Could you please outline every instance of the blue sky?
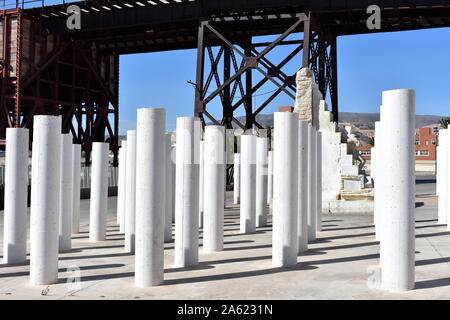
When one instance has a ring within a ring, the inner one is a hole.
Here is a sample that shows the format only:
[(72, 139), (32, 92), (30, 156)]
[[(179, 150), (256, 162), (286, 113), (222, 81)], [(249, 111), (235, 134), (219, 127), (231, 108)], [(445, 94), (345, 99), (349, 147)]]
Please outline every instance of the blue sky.
[[(416, 90), (416, 114), (449, 115), (450, 95), (450, 44), (443, 39), (450, 39), (450, 28), (426, 30), (338, 37), (338, 70), (340, 111), (355, 112), (378, 112), (382, 90), (407, 88)], [(191, 116), (193, 112), (194, 88), (186, 82), (195, 79), (196, 50), (181, 50), (177, 51), (120, 56), (120, 133), (124, 134), (127, 130), (135, 128), (136, 109), (142, 107), (164, 107), (167, 111), (166, 130), (174, 130), (177, 116)], [(272, 113), (282, 105), (292, 105), (292, 101), (286, 94), (281, 94), (263, 113)], [(289, 46), (274, 49), (268, 57), (275, 62), (281, 61), (293, 48)], [(259, 91), (262, 96), (254, 97), (254, 108), (259, 106), (276, 86), (268, 84)], [(288, 74), (294, 74), (300, 63), (300, 56), (282, 69)], [(207, 107), (217, 118), (221, 114), (220, 105), (217, 99)], [(261, 78), (255, 70), (254, 82)], [(264, 37), (256, 40), (267, 41), (273, 37)], [(235, 115), (243, 115), (243, 110), (239, 109)]]

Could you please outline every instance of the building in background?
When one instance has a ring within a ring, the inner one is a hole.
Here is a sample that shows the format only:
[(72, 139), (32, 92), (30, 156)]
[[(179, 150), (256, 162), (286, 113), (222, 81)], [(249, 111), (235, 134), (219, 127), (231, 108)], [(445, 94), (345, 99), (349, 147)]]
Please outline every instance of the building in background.
[(362, 158), (367, 161), (371, 159), (371, 150), (373, 146), (369, 145), (364, 145), (366, 146), (361, 146), (357, 147), (357, 149), (359, 152)]
[[(438, 137), (437, 133), (439, 128), (435, 126), (430, 126), (417, 129), (415, 135), (415, 146), (416, 172), (435, 172), (436, 162), (436, 149)], [(362, 157), (366, 160), (365, 169), (370, 171), (370, 167), (371, 153), (372, 146), (368, 145), (366, 146), (359, 146), (357, 149), (360, 153)]]
[(436, 155), (437, 135), (435, 132), (434, 128), (430, 127), (423, 127), (425, 128), (420, 128), (416, 130), (415, 140), (416, 148), (415, 147), (416, 153), (416, 160), (436, 160)]

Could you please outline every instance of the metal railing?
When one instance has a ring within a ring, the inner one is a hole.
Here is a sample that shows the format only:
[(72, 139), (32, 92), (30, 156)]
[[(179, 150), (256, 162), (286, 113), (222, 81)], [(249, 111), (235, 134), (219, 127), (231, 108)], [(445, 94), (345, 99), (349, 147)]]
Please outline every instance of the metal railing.
[[(80, 178), (81, 179), (80, 184), (80, 188), (90, 188), (91, 182), (91, 167), (81, 167)], [(118, 167), (109, 167), (108, 172), (108, 187), (114, 187), (118, 185)]]
[[(91, 182), (91, 167), (82, 166), (80, 172), (80, 188), (90, 188)], [(116, 187), (118, 184), (118, 167), (108, 167), (108, 187)], [(0, 166), (0, 185), (4, 185), (5, 175), (5, 165)], [(28, 184), (31, 185), (31, 164), (28, 167)]]
[(1, 4), (0, 10), (15, 9), (19, 8), (24, 9), (28, 9), (32, 8), (49, 6), (54, 5), (70, 3), (74, 2), (78, 2), (81, 0), (26, 0), (3, 0), (0, 2)]

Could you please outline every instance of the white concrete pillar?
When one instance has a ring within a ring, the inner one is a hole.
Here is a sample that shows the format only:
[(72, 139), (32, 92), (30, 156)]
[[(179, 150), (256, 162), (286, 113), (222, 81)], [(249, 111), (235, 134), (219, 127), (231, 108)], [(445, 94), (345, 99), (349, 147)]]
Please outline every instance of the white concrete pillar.
[[(440, 176), (441, 172), (441, 167), (440, 169), (441, 163), (440, 158), (441, 158), (439, 145), (437, 145), (436, 148), (436, 170), (435, 168), (436, 176), (436, 196), (438, 196), (439, 198), (440, 192), (440, 180), (441, 180)], [(438, 139), (437, 139), (439, 142), (440, 136), (439, 138), (440, 134), (439, 132)]]
[(384, 180), (384, 170), (377, 170), (380, 166), (380, 161), (382, 161), (382, 157), (377, 157), (378, 154), (382, 154), (381, 152), (385, 145), (384, 138), (384, 131), (381, 120), (380, 121), (375, 122), (375, 133), (374, 137), (375, 143), (375, 156), (372, 161), (372, 168), (374, 172), (374, 213), (375, 235), (376, 240), (381, 241), (383, 228), (382, 229), (383, 219), (382, 217), (383, 213), (383, 206), (386, 200), (384, 198), (385, 190), (383, 186)]
[(255, 191), (256, 187), (256, 136), (252, 135), (241, 135), (241, 153), (240, 188), (241, 203), (240, 208), (240, 233), (253, 233), (256, 229), (256, 193)]
[(309, 157), (308, 146), (308, 128), (309, 126), (307, 121), (299, 120), (298, 123), (299, 127), (298, 132), (298, 195), (298, 218), (297, 225), (298, 247), (298, 253), (302, 253), (308, 251), (308, 175), (308, 161)]
[(108, 161), (109, 143), (95, 142), (92, 145), (91, 183), (90, 208), (90, 216), (89, 241), (94, 242), (99, 241), (103, 241), (106, 239), (107, 219), (108, 180)]
[(204, 149), (205, 145), (204, 140), (200, 140), (199, 149), (199, 202), (199, 228), (203, 228), (204, 216)]
[(121, 146), (118, 151), (118, 166), (117, 171), (118, 169), (117, 190), (117, 204), (116, 209), (117, 207), (116, 216), (116, 222), (119, 226), (120, 228), (121, 220), (121, 211), (120, 209), (122, 205), (123, 194), (122, 189), (123, 189), (121, 185), (122, 185), (124, 180), (123, 175), (124, 175), (123, 164), (123, 146)]
[(308, 162), (308, 220), (308, 241), (311, 242), (316, 240), (317, 213), (317, 172), (317, 135), (315, 127), (308, 126), (308, 155), (309, 153)]
[(274, 154), (274, 166), (273, 231), (272, 266), (277, 267), (293, 266), (297, 264), (298, 242), (297, 234), (298, 208), (298, 134), (299, 122), (297, 113), (285, 112), (274, 112), (274, 124), (275, 132), (274, 139), (275, 143)]
[(375, 175), (374, 164), (376, 156), (376, 147), (374, 146), (373, 145), (371, 149), (370, 160), (370, 176), (373, 181), (375, 181)]
[(415, 90), (392, 90), (383, 92), (383, 112), (387, 113), (383, 121), (383, 128), (388, 139), (384, 139), (386, 153), (384, 153), (380, 164), (385, 172), (385, 186), (389, 194), (386, 198), (385, 210), (383, 216), (385, 221), (382, 241), (386, 241), (382, 269), (382, 289), (393, 291), (404, 291), (413, 289), (414, 285), (415, 261), (415, 224), (414, 213), (415, 203), (414, 199), (415, 193)]
[(235, 152), (234, 157), (234, 161), (233, 182), (233, 203), (235, 204), (239, 204), (240, 202), (240, 154)]
[[(226, 129), (225, 132), (225, 160), (224, 181), (225, 181), (223, 189), (224, 195), (224, 199), (228, 198), (227, 197), (226, 192), (227, 194), (228, 176), (227, 165), (232, 165), (234, 164), (235, 142), (235, 133), (234, 129)], [(227, 203), (225, 199), (224, 201), (224, 206), (225, 210), (227, 207)]]
[(80, 193), (81, 171), (81, 144), (72, 144), (72, 163), (73, 171), (72, 169), (73, 175), (73, 203), (72, 224), (72, 233), (79, 233), (80, 219)]
[(225, 201), (224, 197), (225, 175), (225, 148), (224, 144), (225, 140), (225, 130), (223, 126), (210, 125), (205, 127), (204, 144), (204, 187), (208, 192), (208, 196), (204, 198), (204, 215), (203, 246), (203, 251), (208, 252), (219, 251), (223, 250), (224, 216), (224, 209)]
[[(450, 158), (450, 130), (446, 128), (444, 136), (444, 143), (446, 144), (446, 148), (442, 148), (440, 154), (446, 152), (446, 158), (445, 155), (440, 156), (443, 158), (440, 165), (440, 169), (443, 174), (443, 179), (447, 174), (447, 180), (442, 181), (439, 185), (440, 191), (444, 200), (442, 206), (447, 208), (446, 212), (442, 214), (439, 211), (439, 220), (438, 218), (440, 224), (446, 224), (449, 231), (450, 229), (450, 203), (449, 199), (450, 195), (450, 170), (449, 166)], [(442, 197), (438, 194), (438, 200)], [(440, 136), (439, 139), (440, 142)]]
[(447, 224), (447, 215), (449, 211), (448, 199), (449, 195), (449, 187), (448, 189), (450, 175), (449, 174), (449, 154), (450, 150), (449, 146), (448, 129), (440, 129), (439, 132), (439, 146), (440, 152), (438, 160), (436, 160), (440, 162), (440, 170), (439, 181), (440, 188), (438, 198), (438, 224)]
[(322, 229), (322, 134), (320, 131), (316, 131), (316, 139), (317, 137), (316, 146), (316, 174), (317, 178), (316, 183), (316, 187), (317, 191), (316, 196), (316, 207), (317, 205), (316, 214), (316, 231), (321, 233)]
[(54, 116), (46, 116), (40, 115), (34, 117), (33, 130), (31, 194), (30, 221), (30, 283), (33, 285), (46, 285), (56, 283), (58, 278), (58, 242), (60, 175), (61, 129), (61, 118)]
[(256, 227), (263, 227), (267, 225), (267, 185), (268, 181), (267, 177), (268, 171), (268, 138), (264, 137), (257, 137), (256, 140), (256, 191), (255, 189), (256, 197), (255, 195), (256, 203), (255, 207), (256, 209)]
[(165, 134), (165, 109), (157, 108), (142, 108), (137, 110), (136, 166), (136, 241), (135, 264), (135, 284), (141, 287), (161, 285), (164, 278), (164, 231), (166, 204), (164, 194), (166, 190), (161, 187), (161, 182), (166, 180), (166, 163), (167, 151), (161, 152), (170, 148), (168, 141), (169, 136)]
[(175, 208), (176, 188), (176, 146), (173, 146), (171, 150), (171, 160), (170, 160), (172, 172), (171, 174), (172, 178), (172, 186), (171, 197), (173, 210), (172, 211), (172, 223), (176, 222), (175, 221)]
[(175, 254), (174, 261), (176, 267), (188, 267), (198, 264), (198, 240), (199, 232), (198, 228), (199, 190), (199, 148), (201, 124), (198, 118), (190, 117), (179, 117), (177, 120), (177, 137), (176, 160), (176, 178), (175, 225)]
[[(135, 253), (135, 208), (136, 192), (135, 194), (136, 186), (136, 130), (127, 130), (127, 145), (126, 168), (126, 175), (125, 182), (126, 186), (125, 197), (126, 201), (125, 208), (125, 251), (129, 253)], [(160, 151), (163, 152), (163, 149)]]
[(267, 203), (270, 207), (272, 205), (273, 193), (273, 151), (271, 150), (269, 151), (268, 152), (268, 171), (267, 194)]
[(171, 134), (166, 132), (165, 137), (165, 149), (166, 151), (164, 160), (165, 180), (165, 191), (163, 195), (165, 199), (164, 218), (164, 241), (168, 242), (172, 240), (172, 219), (174, 208), (173, 209), (172, 192), (172, 174), (171, 153), (172, 149)]
[(71, 250), (72, 219), (73, 209), (73, 168), (72, 164), (73, 158), (72, 151), (73, 145), (72, 143), (73, 139), (71, 134), (61, 134), (61, 162), (60, 171), (59, 216), (59, 252), (66, 252)]
[(7, 264), (14, 264), (26, 262), (27, 228), (27, 204), (28, 182), (28, 161), (29, 139), (29, 130), (24, 128), (6, 128), (5, 170), (4, 199), (4, 228), (3, 251), (3, 262)]
[(226, 129), (225, 132), (225, 160), (224, 165), (229, 165), (234, 163), (235, 145), (235, 138), (234, 129)]
[(237, 129), (235, 132), (236, 144), (236, 149), (235, 153), (237, 153), (241, 154), (241, 136), (242, 136), (244, 132), (245, 131), (241, 129)]
[(385, 224), (387, 223), (385, 216), (386, 213), (390, 195), (389, 194), (388, 179), (385, 177), (386, 171), (382, 169), (384, 164), (382, 155), (388, 152), (386, 139), (389, 139), (387, 132), (384, 128), (385, 119), (388, 115), (388, 112), (384, 112), (386, 106), (380, 105), (380, 120), (377, 126), (378, 132), (376, 135), (375, 139), (378, 139), (378, 145), (376, 141), (377, 149), (377, 155), (381, 155), (377, 159), (376, 165), (377, 169), (376, 178), (376, 190), (374, 190), (374, 211), (376, 211), (378, 230), (378, 239), (380, 243), (380, 267), (384, 266), (385, 248), (388, 244), (384, 239), (384, 234), (386, 230)]
[(119, 232), (121, 233), (125, 233), (125, 229), (126, 223), (125, 224), (126, 210), (125, 212), (126, 204), (126, 171), (127, 145), (127, 141), (122, 140), (120, 149), (119, 154), (119, 170), (118, 193), (118, 215), (120, 220), (119, 223), (120, 227)]

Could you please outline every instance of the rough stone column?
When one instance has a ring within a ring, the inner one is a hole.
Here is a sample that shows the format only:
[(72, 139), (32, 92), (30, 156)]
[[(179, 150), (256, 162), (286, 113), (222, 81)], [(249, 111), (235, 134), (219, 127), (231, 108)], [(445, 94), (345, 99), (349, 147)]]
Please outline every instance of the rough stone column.
[(73, 145), (72, 143), (73, 139), (71, 134), (61, 134), (61, 149), (60, 188), (59, 221), (59, 252), (66, 252), (71, 250), (71, 244), (73, 205), (73, 167), (72, 163), (73, 159), (72, 151)]
[(190, 117), (179, 117), (177, 120), (177, 137), (176, 160), (176, 183), (175, 222), (175, 256), (174, 261), (176, 267), (188, 267), (198, 264), (198, 253), (199, 249), (198, 240), (199, 232), (198, 228), (199, 196), (199, 148), (201, 125), (198, 118)]
[(449, 195), (449, 190), (448, 186), (449, 180), (449, 167), (448, 162), (450, 158), (449, 155), (449, 144), (448, 129), (440, 129), (439, 132), (439, 147), (440, 151), (439, 154), (440, 158), (436, 161), (440, 162), (439, 187), (440, 188), (438, 196), (438, 224), (447, 224), (447, 214), (449, 211), (448, 199)]
[(297, 72), (296, 77), (296, 97), (294, 109), (294, 112), (298, 114), (300, 120), (304, 120), (316, 128), (319, 128), (319, 106), (320, 102), (323, 98), (313, 77), (313, 71), (307, 68), (302, 68)]
[(137, 112), (136, 153), (136, 229), (135, 276), (135, 284), (140, 287), (155, 286), (161, 284), (164, 278), (164, 238), (165, 208), (166, 204), (164, 195), (166, 186), (161, 187), (161, 182), (166, 180), (166, 150), (170, 148), (165, 130), (165, 110), (160, 108), (140, 108)]
[(308, 123), (303, 120), (299, 120), (298, 145), (298, 220), (297, 228), (298, 242), (298, 252), (301, 253), (308, 251), (308, 175), (308, 160), (309, 156), (308, 149)]
[(29, 138), (29, 130), (24, 128), (7, 128), (6, 133), (5, 168), (4, 203), (4, 228), (3, 251), (3, 263), (10, 264), (22, 263), (26, 261), (27, 229), (27, 203), (28, 181), (28, 160)]
[(108, 180), (108, 161), (109, 143), (97, 142), (92, 143), (92, 155), (91, 178), (90, 218), (89, 241), (94, 242), (99, 241), (103, 241), (106, 239), (107, 219)]
[(30, 283), (33, 285), (46, 285), (56, 283), (58, 278), (58, 235), (59, 213), (60, 156), (61, 148), (61, 118), (54, 116), (46, 116), (40, 115), (34, 116), (33, 131), (33, 142), (31, 190), (30, 225)]
[(307, 218), (308, 226), (308, 241), (311, 242), (316, 240), (317, 210), (317, 157), (317, 133), (315, 127), (308, 126), (308, 189), (308, 211), (307, 209), (308, 214)]
[(224, 144), (225, 140), (225, 131), (223, 126), (205, 126), (204, 163), (204, 184), (205, 190), (208, 190), (208, 196), (204, 198), (204, 216), (205, 220), (203, 234), (203, 248), (204, 252), (223, 251), (224, 215), (224, 207), (225, 201), (224, 197), (225, 175), (225, 148)]
[(72, 233), (79, 233), (80, 219), (80, 188), (81, 174), (80, 176), (81, 168), (81, 144), (72, 144), (72, 154), (73, 158), (72, 162), (73, 172), (73, 203), (72, 226)]
[(297, 264), (298, 243), (297, 232), (298, 210), (298, 129), (299, 127), (297, 115), (289, 112), (274, 112), (275, 141), (274, 158), (274, 188), (273, 211), (273, 232), (272, 265), (275, 267), (280, 267), (291, 266)]
[(164, 242), (168, 242), (172, 240), (172, 218), (174, 209), (173, 205), (172, 196), (173, 195), (172, 190), (172, 174), (171, 153), (172, 149), (171, 142), (171, 134), (166, 132), (165, 137), (165, 172), (165, 191), (163, 195), (165, 199), (164, 218)]
[(125, 220), (126, 214), (125, 210), (126, 206), (126, 169), (127, 147), (127, 141), (122, 140), (121, 147), (119, 154), (119, 170), (118, 193), (118, 214), (120, 221), (119, 220), (120, 229), (120, 233), (125, 233), (125, 224), (126, 226)]
[(241, 135), (241, 164), (240, 168), (241, 184), (241, 191), (240, 220), (240, 233), (253, 233), (256, 229), (256, 195), (255, 191), (256, 185), (256, 165), (255, 161), (256, 145), (256, 136), (252, 135)]
[(235, 204), (239, 204), (240, 202), (240, 154), (235, 152), (234, 157), (234, 174), (233, 178), (234, 184), (233, 183), (234, 188), (233, 193), (233, 203)]
[(267, 180), (268, 167), (268, 139), (264, 137), (257, 137), (256, 140), (256, 194), (256, 227), (263, 227), (267, 225), (267, 186), (268, 178)]
[(135, 216), (136, 186), (136, 130), (128, 130), (127, 133), (127, 139), (126, 172), (126, 186), (125, 197), (126, 201), (125, 210), (125, 251), (131, 253), (135, 253)]
[(415, 148), (414, 136), (415, 130), (415, 90), (392, 90), (383, 92), (383, 112), (387, 113), (383, 121), (383, 128), (389, 139), (385, 139), (385, 150), (390, 151), (384, 153), (380, 165), (385, 172), (385, 185), (390, 196), (386, 199), (385, 209), (383, 218), (385, 222), (382, 242), (385, 242), (382, 270), (382, 288), (391, 291), (406, 291), (414, 288), (415, 270), (415, 231), (414, 227), (415, 221), (414, 216), (415, 198), (415, 158), (414, 154)]

